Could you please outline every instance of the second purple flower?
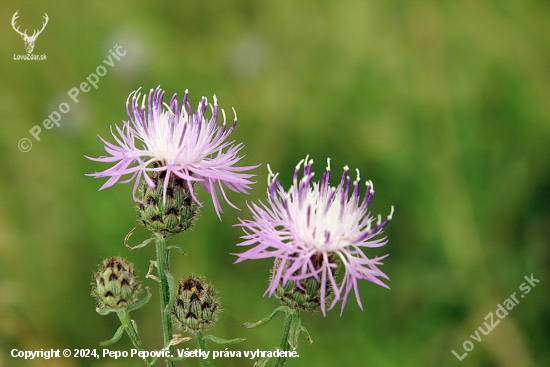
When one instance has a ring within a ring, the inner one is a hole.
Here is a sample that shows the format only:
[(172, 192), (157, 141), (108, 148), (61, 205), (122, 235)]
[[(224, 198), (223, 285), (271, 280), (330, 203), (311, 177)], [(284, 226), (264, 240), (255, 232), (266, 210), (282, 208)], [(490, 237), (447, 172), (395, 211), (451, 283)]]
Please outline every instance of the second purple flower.
[[(335, 187), (330, 185), (330, 164), (319, 182), (313, 182), (312, 161), (307, 158), (297, 165), (291, 187), (286, 191), (279, 182), (276, 175), (270, 172), (269, 179), (267, 204), (249, 204), (253, 219), (241, 221), (240, 225), (245, 233), (239, 246), (254, 246), (243, 253), (237, 254), (237, 263), (245, 260), (269, 258), (275, 259), (270, 284), (266, 292), (270, 295), (276, 294), (284, 305), (309, 310), (312, 303), (317, 303), (325, 315), (327, 302), (330, 310), (340, 300), (343, 312), (349, 292), (354, 290), (358, 304), (362, 309), (358, 287), (358, 280), (363, 279), (389, 289), (379, 278), (390, 279), (378, 267), (386, 256), (370, 258), (364, 254), (363, 249), (381, 247), (387, 243), (386, 237), (381, 237), (383, 229), (392, 217), (394, 208), (385, 220), (371, 216), (368, 208), (374, 193), (372, 182), (366, 181), (366, 193), (361, 200), (359, 170), (355, 180), (351, 180), (346, 165), (339, 184)], [(292, 284), (296, 284), (296, 289), (292, 290)], [(302, 169), (302, 178), (298, 176)]]

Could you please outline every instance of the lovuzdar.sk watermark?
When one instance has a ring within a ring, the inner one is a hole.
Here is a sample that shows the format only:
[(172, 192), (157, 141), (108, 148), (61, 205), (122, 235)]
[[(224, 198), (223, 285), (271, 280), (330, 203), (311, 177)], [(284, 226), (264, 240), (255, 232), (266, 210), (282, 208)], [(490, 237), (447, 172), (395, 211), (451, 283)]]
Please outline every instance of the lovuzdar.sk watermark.
[(19, 26), (16, 25), (16, 21), (19, 16), (17, 10), (12, 18), (11, 24), (13, 28), (23, 39), (25, 43), (25, 47), (27, 54), (20, 55), (14, 54), (14, 60), (47, 60), (47, 56), (44, 54), (40, 55), (36, 55), (32, 53), (34, 48), (36, 39), (42, 32), (45, 28), (48, 23), (49, 19), (48, 15), (45, 12), (43, 18), (46, 20), (42, 23), (42, 27), (40, 30), (36, 29), (34, 30), (32, 35), (28, 35), (26, 29), (23, 33), (19, 30)]
[[(505, 318), (512, 309), (520, 303), (516, 296), (516, 291), (511, 296), (502, 302), (504, 306), (499, 303), (495, 312), (496, 313), (490, 312), (485, 316), (483, 325), (476, 329), (473, 335), (470, 335), (470, 338), (478, 343), (482, 341), (482, 335), (487, 335), (499, 324), (501, 320)], [(530, 276), (525, 276), (524, 278), (527, 282), (522, 283), (519, 288), (522, 293), (519, 297), (523, 298), (530, 292), (532, 287), (534, 288), (540, 280), (534, 278), (532, 273)], [(465, 351), (463, 354), (459, 355), (454, 349), (451, 351), (456, 358), (461, 361), (469, 354), (467, 353), (474, 349), (474, 344), (470, 339), (463, 342), (463, 347)]]

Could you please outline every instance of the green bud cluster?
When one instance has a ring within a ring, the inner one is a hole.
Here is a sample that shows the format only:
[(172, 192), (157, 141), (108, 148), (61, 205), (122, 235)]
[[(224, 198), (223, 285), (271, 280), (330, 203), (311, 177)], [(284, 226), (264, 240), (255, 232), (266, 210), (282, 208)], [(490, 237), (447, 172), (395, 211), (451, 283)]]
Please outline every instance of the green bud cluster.
[[(278, 285), (275, 292), (275, 296), (278, 298), (282, 305), (286, 306), (292, 309), (310, 312), (315, 312), (319, 310), (321, 305), (321, 292), (322, 282), (310, 276), (309, 278), (298, 281), (291, 280), (283, 284), (282, 280)], [(327, 282), (325, 293), (325, 303), (328, 304), (334, 298), (334, 292), (331, 285)], [(279, 265), (281, 260), (277, 260), (277, 268)], [(334, 275), (337, 270), (332, 270)], [(315, 258), (313, 262), (315, 266)]]
[[(161, 234), (164, 236), (183, 232), (192, 227), (197, 213), (198, 207), (197, 203), (193, 200), (186, 181), (172, 174), (169, 179), (166, 191), (166, 196), (163, 198), (166, 172), (164, 171), (154, 172), (151, 178), (156, 187), (151, 187), (143, 180), (138, 190), (139, 198), (143, 203), (137, 203), (138, 221), (153, 232)], [(155, 163), (153, 167), (159, 167), (159, 163)]]
[(185, 331), (193, 332), (204, 331), (213, 325), (217, 320), (220, 309), (220, 303), (218, 299), (216, 290), (209, 284), (205, 283), (201, 278), (195, 276), (191, 276), (181, 280), (178, 284), (176, 299), (173, 308), (173, 316), (181, 328)]
[(141, 289), (141, 285), (134, 273), (133, 268), (133, 264), (120, 257), (113, 257), (104, 260), (100, 266), (98, 272), (94, 274), (94, 281), (92, 289), (92, 294), (96, 299), (101, 309), (110, 310), (119, 310), (124, 309), (135, 303), (137, 300)]

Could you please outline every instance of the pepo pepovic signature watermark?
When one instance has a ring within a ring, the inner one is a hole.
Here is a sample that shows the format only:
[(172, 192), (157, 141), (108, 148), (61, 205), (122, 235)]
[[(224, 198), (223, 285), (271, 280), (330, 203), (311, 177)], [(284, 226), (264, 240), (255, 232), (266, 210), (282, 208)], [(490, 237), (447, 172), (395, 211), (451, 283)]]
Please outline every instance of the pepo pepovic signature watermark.
[[(481, 342), (483, 337), (479, 334), (480, 330), (483, 335), (488, 335), (500, 322), (503, 319), (508, 315), (508, 311), (512, 310), (515, 306), (519, 304), (519, 301), (516, 296), (516, 291), (512, 295), (503, 302), (504, 306), (499, 303), (495, 312), (497, 318), (495, 318), (493, 312), (489, 312), (484, 319), (490, 322), (490, 325), (486, 322), (483, 323), (486, 329), (481, 326), (477, 329), (475, 331), (474, 335), (470, 335), (471, 339), (477, 342)], [(531, 288), (541, 281), (534, 278), (532, 273), (530, 276), (525, 276), (526, 283), (522, 283), (519, 288), (522, 292), (520, 297), (524, 298), (526, 294), (530, 292)], [(469, 354), (467, 353), (474, 349), (474, 344), (471, 340), (467, 340), (463, 343), (463, 347), (466, 352), (460, 356), (454, 349), (451, 351), (458, 360), (461, 361)]]
[(96, 358), (94, 359), (107, 358), (119, 359), (128, 358), (137, 358), (146, 359), (150, 357), (155, 359), (160, 358), (197, 358), (207, 360), (211, 355), (213, 359), (226, 358), (245, 358), (249, 359), (270, 358), (277, 358), (281, 356), (288, 358), (299, 358), (297, 351), (292, 351), (274, 350), (266, 351), (256, 350), (235, 351), (226, 349), (221, 351), (210, 351), (199, 349), (192, 349), (188, 348), (182, 349), (178, 349), (174, 355), (169, 351), (165, 349), (158, 351), (149, 351), (134, 349), (128, 351), (124, 351), (93, 348), (95, 349), (64, 349), (62, 352), (60, 349), (40, 350), (25, 350), (11, 349), (11, 357), (15, 358), (28, 359), (73, 358)]
[[(70, 100), (72, 100), (75, 104), (79, 102), (77, 97), (81, 91), (85, 93), (89, 92), (91, 88), (98, 89), (98, 83), (101, 77), (105, 76), (109, 70), (103, 65), (99, 65), (94, 72), (93, 72), (86, 78), (86, 82), (82, 82), (78, 87), (74, 87), (67, 92), (68, 97), (67, 102), (60, 103), (57, 110), (52, 111), (42, 123), (43, 127), (48, 130), (52, 129), (54, 125), (59, 127), (62, 116), (70, 111)], [(115, 66), (115, 61), (120, 61), (122, 57), (126, 55), (127, 51), (122, 49), (122, 47), (117, 44), (110, 49), (108, 57), (103, 63), (111, 68)], [(19, 150), (23, 152), (27, 152), (31, 150), (32, 146), (31, 140), (27, 138), (22, 138), (18, 143)], [(37, 141), (41, 141), (40, 136), (43, 128), (39, 125), (35, 125), (28, 131)]]
[(46, 54), (40, 55), (36, 55), (32, 54), (35, 44), (36, 39), (42, 32), (48, 23), (49, 19), (48, 15), (45, 13), (44, 17), (45, 21), (42, 23), (42, 27), (40, 30), (36, 29), (33, 32), (32, 36), (27, 35), (27, 29), (23, 32), (19, 31), (19, 26), (16, 26), (16, 20), (19, 16), (18, 15), (18, 11), (16, 11), (12, 18), (11, 24), (13, 28), (17, 33), (21, 35), (25, 43), (25, 47), (28, 55), (18, 55), (14, 54), (14, 60), (47, 60)]

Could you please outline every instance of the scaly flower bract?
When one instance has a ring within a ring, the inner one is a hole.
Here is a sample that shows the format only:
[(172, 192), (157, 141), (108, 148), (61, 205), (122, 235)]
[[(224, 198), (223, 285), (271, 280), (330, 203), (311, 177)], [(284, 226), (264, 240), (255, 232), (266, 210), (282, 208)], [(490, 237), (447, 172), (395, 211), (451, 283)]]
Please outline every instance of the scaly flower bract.
[(166, 190), (172, 174), (186, 181), (191, 195), (196, 202), (201, 205), (194, 192), (192, 182), (199, 182), (211, 196), (217, 214), (223, 213), (220, 202), (219, 194), (232, 207), (239, 209), (229, 201), (224, 190), (224, 186), (235, 192), (247, 193), (252, 182), (248, 179), (256, 175), (241, 173), (259, 166), (235, 167), (242, 158), (237, 155), (244, 145), (226, 141), (235, 128), (237, 121), (236, 112), (233, 124), (227, 129), (225, 118), (225, 113), (222, 109), (223, 121), (221, 126), (217, 126), (218, 102), (214, 95), (214, 106), (210, 105), (212, 117), (208, 119), (204, 116), (208, 106), (206, 97), (203, 97), (195, 113), (187, 100), (188, 91), (186, 90), (180, 107), (175, 93), (168, 104), (163, 103), (164, 92), (159, 87), (143, 95), (137, 90), (129, 94), (126, 106), (129, 121), (124, 121), (121, 128), (115, 125), (116, 133), (111, 127), (111, 133), (117, 144), (111, 143), (99, 137), (104, 142), (106, 152), (111, 155), (88, 159), (108, 163), (115, 163), (111, 168), (88, 175), (95, 177), (110, 177), (99, 190), (115, 185), (124, 175), (131, 175), (124, 183), (134, 181), (133, 196), (136, 201), (141, 202), (135, 194), (141, 180), (145, 180), (150, 188), (155, 186), (149, 174), (153, 172), (165, 171), (163, 197), (166, 198)]
[[(293, 184), (286, 192), (277, 179), (277, 174), (270, 172), (268, 180), (268, 195), (267, 204), (252, 204), (248, 206), (253, 215), (253, 220), (240, 220), (240, 225), (245, 233), (239, 246), (255, 246), (241, 254), (234, 254), (239, 257), (236, 263), (250, 259), (275, 258), (271, 281), (265, 294), (273, 295), (278, 285), (293, 281), (301, 288), (300, 281), (313, 277), (321, 282), (321, 310), (326, 315), (325, 302), (328, 286), (334, 291), (334, 298), (329, 308), (333, 308), (338, 300), (342, 301), (341, 311), (343, 312), (348, 295), (353, 287), (359, 305), (362, 309), (357, 283), (357, 279), (364, 279), (389, 289), (379, 278), (390, 279), (377, 267), (387, 255), (370, 259), (363, 253), (362, 248), (373, 248), (385, 245), (387, 241), (385, 237), (379, 237), (384, 227), (392, 218), (393, 208), (386, 220), (376, 219), (369, 214), (368, 207), (374, 193), (372, 182), (366, 181), (366, 193), (361, 202), (359, 189), (360, 177), (357, 169), (357, 177), (352, 183), (348, 173), (349, 167), (345, 167), (340, 183), (337, 187), (330, 186), (330, 159), (326, 171), (319, 182), (312, 182), (314, 174), (311, 170), (313, 162), (307, 158), (298, 164), (294, 173)], [(344, 271), (339, 285), (336, 273), (339, 262)], [(298, 175), (303, 163), (303, 177), (299, 180)]]

